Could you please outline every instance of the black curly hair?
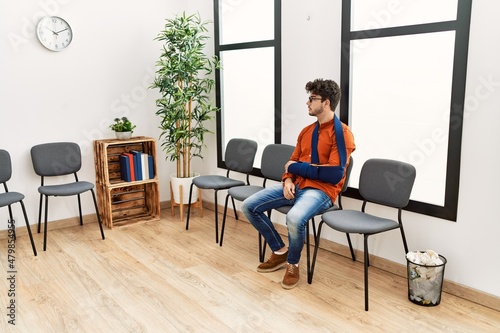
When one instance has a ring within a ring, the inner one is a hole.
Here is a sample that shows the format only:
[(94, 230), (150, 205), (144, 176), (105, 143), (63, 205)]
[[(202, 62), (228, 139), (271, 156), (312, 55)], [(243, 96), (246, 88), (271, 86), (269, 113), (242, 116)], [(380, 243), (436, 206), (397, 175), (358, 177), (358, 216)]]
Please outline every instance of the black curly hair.
[(334, 112), (340, 100), (341, 96), (341, 90), (339, 86), (336, 82), (332, 80), (317, 79), (309, 82), (305, 85), (306, 92), (321, 96), (322, 100), (330, 99), (331, 110)]

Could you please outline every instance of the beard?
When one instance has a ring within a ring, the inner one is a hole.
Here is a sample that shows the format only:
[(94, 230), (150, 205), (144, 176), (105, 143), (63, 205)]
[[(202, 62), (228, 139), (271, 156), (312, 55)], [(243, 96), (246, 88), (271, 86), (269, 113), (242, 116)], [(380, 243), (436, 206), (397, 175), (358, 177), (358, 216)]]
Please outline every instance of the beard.
[(309, 108), (309, 115), (312, 116), (317, 116), (324, 112), (324, 108), (322, 104), (321, 105), (315, 108)]

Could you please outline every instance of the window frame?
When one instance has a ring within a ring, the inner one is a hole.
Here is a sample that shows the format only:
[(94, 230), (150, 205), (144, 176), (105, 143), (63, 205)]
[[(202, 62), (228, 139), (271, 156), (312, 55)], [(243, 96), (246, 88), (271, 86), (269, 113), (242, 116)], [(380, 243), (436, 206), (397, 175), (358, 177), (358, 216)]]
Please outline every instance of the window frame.
[[(456, 20), (365, 30), (351, 31), (351, 0), (342, 0), (342, 8), (341, 54), (340, 83), (343, 93), (343, 97), (340, 102), (340, 119), (349, 126), (350, 102), (349, 90), (350, 78), (350, 40), (359, 39), (411, 35), (431, 32), (456, 31), (453, 73), (450, 106), (450, 110), (444, 206), (411, 200), (405, 209), (417, 213), (453, 221), (457, 220), (460, 172), (461, 147), (465, 96), (467, 63), (472, 0), (458, 0), (457, 15)], [(220, 25), (219, 10), (223, 0), (214, 0), (215, 55), (219, 57), (222, 51), (247, 49), (263, 47), (274, 47), (275, 53), (275, 110), (274, 117), (275, 143), (281, 143), (282, 87), (281, 74), (281, 0), (274, 0), (275, 15), (274, 30), (274, 40), (250, 42), (220, 45)], [(217, 143), (217, 167), (225, 169), (223, 145), (222, 110), (216, 115)], [(216, 106), (221, 107), (222, 92), (220, 88), (221, 80), (221, 73), (218, 69), (215, 74), (216, 78)], [(349, 187), (344, 196), (357, 199), (362, 199), (357, 188)], [(257, 176), (262, 176), (259, 168), (254, 168), (251, 174)]]
[[(343, 94), (340, 104), (340, 117), (343, 122), (349, 124), (350, 104), (350, 96), (349, 92), (350, 84), (351, 51), (350, 46), (352, 40), (409, 35), (425, 33), (448, 31), (455, 31), (455, 46), (450, 108), (449, 128), (446, 173), (444, 207), (419, 201), (411, 200), (405, 209), (417, 213), (453, 221), (457, 220), (460, 172), (461, 147), (465, 96), (468, 49), (472, 0), (458, 0), (457, 16), (456, 20), (430, 23), (365, 30), (351, 31), (351, 0), (342, 0), (342, 44), (341, 51), (344, 56), (341, 57), (341, 87)], [(358, 189), (349, 187), (343, 196), (363, 200)]]
[[(215, 55), (220, 58), (221, 52), (235, 50), (253, 49), (257, 48), (270, 47), (274, 48), (274, 97), (274, 143), (281, 143), (281, 134), (282, 86), (281, 75), (282, 77), (281, 66), (281, 0), (274, 0), (274, 39), (269, 40), (227, 44), (221, 45), (220, 40), (220, 10), (223, 0), (214, 0), (214, 45)], [(223, 113), (222, 105), (221, 76), (221, 70), (216, 70), (215, 74), (216, 88), (216, 104), (220, 109), (216, 116), (217, 160), (217, 168), (226, 169), (223, 150), (224, 142), (222, 121), (223, 119), (221, 113)], [(260, 168), (254, 167), (251, 174), (256, 176), (263, 177)]]

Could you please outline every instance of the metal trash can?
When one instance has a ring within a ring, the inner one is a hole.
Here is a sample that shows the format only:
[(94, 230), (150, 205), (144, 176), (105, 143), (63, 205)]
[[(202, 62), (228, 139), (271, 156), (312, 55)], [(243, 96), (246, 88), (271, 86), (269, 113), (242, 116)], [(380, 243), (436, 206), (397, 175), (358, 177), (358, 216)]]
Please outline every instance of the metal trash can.
[(408, 297), (410, 301), (416, 304), (424, 306), (435, 306), (439, 304), (441, 300), (442, 288), (444, 277), (445, 266), (448, 260), (443, 256), (431, 250), (425, 251), (414, 251), (410, 252), (406, 255), (407, 263), (408, 285)]

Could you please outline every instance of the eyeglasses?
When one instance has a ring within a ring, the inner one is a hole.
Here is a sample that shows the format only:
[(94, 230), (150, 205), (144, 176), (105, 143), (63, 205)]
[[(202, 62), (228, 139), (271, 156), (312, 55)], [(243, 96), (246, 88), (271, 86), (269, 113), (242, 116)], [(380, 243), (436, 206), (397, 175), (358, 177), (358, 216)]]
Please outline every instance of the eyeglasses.
[(311, 103), (315, 100), (322, 100), (322, 98), (320, 97), (315, 97), (309, 96), (308, 98), (310, 103)]

